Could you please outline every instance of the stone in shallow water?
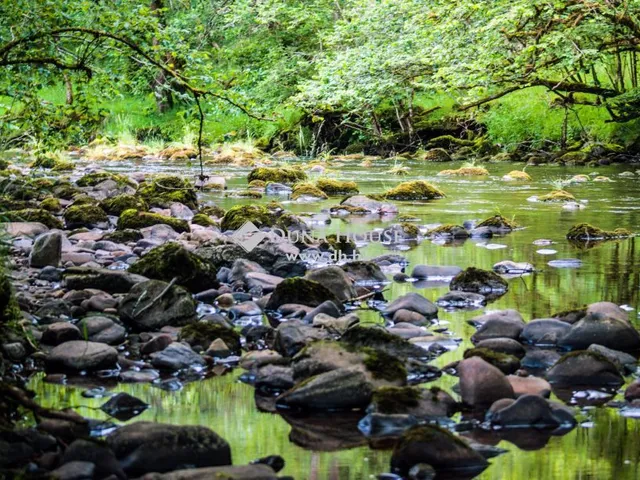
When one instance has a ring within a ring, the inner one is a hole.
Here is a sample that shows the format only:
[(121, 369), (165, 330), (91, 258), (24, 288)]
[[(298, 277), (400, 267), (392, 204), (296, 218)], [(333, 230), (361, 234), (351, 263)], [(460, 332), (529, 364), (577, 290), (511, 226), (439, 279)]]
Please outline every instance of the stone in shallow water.
[(554, 366), (547, 373), (546, 379), (551, 383), (563, 386), (619, 386), (623, 384), (624, 380), (615, 365), (605, 357), (597, 353), (590, 351), (579, 351), (566, 354), (558, 360)]
[(112, 368), (116, 366), (117, 358), (117, 352), (114, 348), (101, 343), (89, 342), (78, 340), (63, 343), (54, 348), (49, 354), (46, 359), (46, 363), (47, 369), (57, 370), (60, 369), (66, 369), (78, 371), (91, 370), (99, 370)]
[(60, 263), (62, 251), (62, 234), (57, 231), (51, 231), (43, 234), (36, 238), (33, 247), (29, 256), (29, 263), (31, 267), (39, 268), (49, 266), (57, 267)]
[(393, 316), (397, 310), (409, 310), (420, 314), (429, 319), (437, 317), (438, 308), (429, 300), (417, 293), (412, 292), (400, 297), (399, 297), (387, 305), (383, 311), (383, 315)]
[(153, 366), (160, 369), (173, 370), (180, 370), (192, 367), (196, 368), (200, 368), (204, 366), (206, 362), (201, 356), (196, 353), (188, 346), (181, 343), (172, 343), (162, 351), (151, 354), (151, 362)]
[(140, 414), (149, 407), (149, 405), (135, 397), (132, 396), (124, 392), (122, 392), (114, 396), (99, 408), (109, 415), (121, 421), (126, 421)]

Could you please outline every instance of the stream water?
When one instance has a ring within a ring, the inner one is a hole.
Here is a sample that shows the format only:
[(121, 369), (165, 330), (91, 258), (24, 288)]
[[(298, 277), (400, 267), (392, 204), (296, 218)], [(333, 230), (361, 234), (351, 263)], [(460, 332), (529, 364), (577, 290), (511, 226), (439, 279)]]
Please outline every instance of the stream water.
[[(528, 184), (500, 180), (506, 172), (524, 165), (488, 164), (491, 176), (484, 179), (436, 178), (437, 171), (450, 165), (405, 162), (411, 169), (408, 176), (398, 177), (385, 173), (392, 165), (384, 161), (369, 169), (350, 162), (330, 173), (337, 178), (357, 181), (362, 193), (379, 193), (401, 181), (421, 178), (434, 183), (446, 193), (446, 199), (423, 203), (398, 202), (401, 214), (419, 217), (418, 225), (445, 223), (461, 224), (464, 220), (482, 220), (498, 212), (526, 227), (503, 237), (495, 237), (487, 242), (469, 240), (451, 245), (439, 245), (426, 240), (404, 251), (391, 252), (388, 246), (372, 243), (359, 249), (364, 260), (385, 253), (403, 253), (412, 267), (417, 264), (471, 266), (487, 269), (500, 260), (526, 261), (536, 266), (536, 273), (510, 280), (508, 293), (484, 308), (474, 311), (439, 312), (439, 320), (447, 323), (452, 336), (463, 339), (460, 346), (433, 361), (438, 367), (461, 358), (474, 330), (465, 320), (490, 310), (516, 308), (526, 321), (605, 299), (628, 307), (631, 321), (640, 328), (640, 238), (614, 241), (583, 249), (570, 245), (564, 237), (572, 224), (588, 222), (604, 229), (626, 228), (640, 233), (640, 176), (628, 178), (618, 175), (630, 166), (599, 167), (596, 173), (611, 177), (611, 183), (588, 182), (565, 187), (580, 200), (587, 201), (585, 210), (565, 211), (561, 205), (528, 202), (528, 197), (553, 191), (552, 181), (593, 172), (593, 168), (535, 167), (526, 169), (534, 179)], [(292, 419), (257, 410), (252, 387), (239, 382), (240, 369), (228, 374), (185, 385), (181, 391), (167, 392), (148, 385), (120, 384), (113, 389), (129, 393), (148, 403), (150, 408), (132, 421), (142, 420), (182, 424), (200, 424), (212, 428), (231, 444), (234, 463), (241, 464), (269, 454), (281, 454), (287, 463), (282, 473), (298, 479), (367, 479), (389, 470), (390, 450), (371, 448), (356, 427), (359, 416), (331, 415)], [(586, 406), (576, 396), (562, 397), (571, 404), (580, 404), (579, 426), (564, 436), (549, 437), (525, 432), (508, 436), (495, 434), (474, 438), (508, 450), (507, 454), (491, 459), (491, 465), (478, 479), (640, 479), (640, 420), (624, 416), (617, 408)], [(49, 384), (39, 375), (33, 378), (30, 385), (45, 406), (74, 407), (86, 417), (107, 418), (97, 407), (106, 400), (81, 397), (82, 388)], [(347, 217), (316, 229), (346, 233), (363, 233), (393, 223), (393, 219)], [(143, 170), (196, 175), (196, 167), (154, 163), (119, 162), (100, 166), (120, 172)], [(425, 286), (411, 283), (391, 283), (385, 295), (390, 300), (414, 290), (433, 301), (449, 290), (446, 284)], [(228, 176), (226, 193), (245, 188), (248, 169), (215, 166), (207, 173)], [(287, 209), (297, 214), (316, 214), (340, 201), (335, 198), (321, 202), (304, 204), (282, 201)], [(274, 199), (252, 200), (224, 197), (224, 193), (210, 193), (203, 197), (225, 208), (239, 203), (266, 202)], [(547, 262), (571, 257), (583, 261), (579, 268), (556, 268)], [(458, 379), (444, 374), (440, 379), (422, 386), (437, 385), (451, 392)], [(362, 312), (361, 321), (380, 322), (376, 312)], [(556, 242), (549, 246), (533, 245), (538, 238)], [(557, 250), (555, 254), (536, 253), (543, 248)], [(486, 243), (503, 246), (488, 249)]]

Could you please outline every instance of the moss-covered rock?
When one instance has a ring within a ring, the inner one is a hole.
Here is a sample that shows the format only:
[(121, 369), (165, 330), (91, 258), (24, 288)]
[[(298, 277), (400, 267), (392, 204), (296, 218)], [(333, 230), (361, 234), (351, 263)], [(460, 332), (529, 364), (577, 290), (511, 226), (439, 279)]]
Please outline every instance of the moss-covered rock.
[(586, 164), (589, 159), (588, 153), (581, 151), (576, 151), (574, 152), (568, 152), (563, 155), (557, 159), (557, 163), (558, 162), (565, 165), (582, 165)]
[(303, 197), (310, 198), (323, 199), (327, 199), (328, 197), (324, 192), (310, 183), (299, 183), (293, 186), (291, 197), (294, 201)]
[(404, 365), (400, 359), (382, 350), (366, 347), (360, 347), (360, 351), (365, 354), (364, 361), (364, 365), (371, 374), (374, 380), (383, 380), (391, 382), (398, 382), (405, 383), (407, 375), (407, 371)]
[(251, 182), (255, 180), (261, 180), (265, 182), (273, 182), (287, 184), (292, 184), (298, 182), (304, 181), (308, 178), (303, 170), (295, 167), (260, 167), (252, 170), (248, 176), (248, 182)]
[(411, 181), (409, 182), (404, 182), (392, 189), (383, 194), (386, 199), (397, 200), (428, 200), (446, 197), (444, 193), (436, 187), (425, 181)]
[(518, 228), (518, 224), (514, 220), (510, 220), (499, 214), (486, 219), (478, 224), (476, 228), (484, 227), (488, 227), (495, 231), (502, 232), (509, 232), (514, 230)]
[(465, 351), (463, 357), (465, 359), (473, 357), (478, 357), (502, 371), (505, 375), (514, 374), (520, 367), (520, 362), (517, 357), (505, 353), (492, 350), (488, 348), (473, 348)]
[(407, 414), (419, 417), (444, 417), (449, 416), (454, 413), (457, 408), (454, 399), (443, 390), (437, 387), (433, 387), (430, 389), (415, 387), (382, 386), (374, 390), (371, 404), (367, 411), (385, 415)]
[(7, 222), (36, 222), (41, 223), (52, 229), (62, 229), (64, 226), (62, 222), (55, 217), (49, 212), (43, 209), (31, 208), (33, 209), (26, 209), (14, 211), (4, 212), (3, 215)]
[(160, 175), (148, 180), (138, 188), (137, 194), (147, 202), (150, 206), (166, 208), (171, 204), (176, 202), (184, 204), (193, 210), (197, 210), (198, 206), (197, 194), (193, 185), (187, 180), (177, 176), (167, 175)]
[(251, 188), (254, 188), (261, 189), (266, 187), (267, 182), (266, 182), (262, 180), (254, 180), (250, 182), (249, 182), (248, 186)]
[(80, 187), (93, 187), (107, 180), (113, 180), (119, 185), (123, 186), (127, 185), (132, 187), (136, 186), (135, 182), (130, 179), (125, 175), (107, 172), (95, 172), (84, 175), (75, 183)]
[(75, 196), (83, 192), (80, 189), (68, 182), (64, 182), (59, 184), (54, 187), (52, 191), (55, 196), (61, 199), (67, 200), (71, 200)]
[(226, 213), (224, 209), (220, 207), (216, 206), (210, 206), (205, 206), (201, 208), (198, 212), (198, 213), (206, 215), (212, 217), (216, 218), (220, 218), (224, 217), (225, 213)]
[(83, 227), (91, 228), (108, 222), (108, 218), (105, 212), (98, 205), (86, 204), (78, 205), (74, 204), (66, 209), (63, 215), (68, 229), (71, 229)]
[(139, 229), (149, 227), (160, 224), (164, 224), (170, 226), (178, 233), (190, 231), (189, 225), (187, 221), (148, 212), (141, 212), (131, 209), (123, 212), (118, 220), (117, 229), (119, 230), (130, 229)]
[(199, 225), (204, 227), (213, 226), (216, 224), (214, 220), (209, 217), (209, 216), (202, 213), (198, 213), (192, 218), (191, 223), (193, 225)]
[(211, 343), (217, 339), (222, 339), (233, 354), (238, 355), (241, 353), (240, 335), (234, 330), (218, 324), (203, 322), (196, 322), (185, 326), (181, 329), (179, 337), (180, 341), (186, 342), (193, 347), (197, 346), (205, 350), (209, 347)]
[(221, 226), (222, 231), (231, 230), (236, 230), (249, 221), (253, 223), (257, 228), (270, 227), (276, 223), (277, 215), (272, 211), (261, 205), (236, 205), (228, 210), (224, 215), (222, 219)]
[(175, 278), (177, 284), (183, 286), (191, 291), (197, 292), (217, 287), (216, 272), (213, 266), (195, 254), (190, 252), (177, 242), (170, 242), (151, 250), (129, 268), (129, 272), (141, 275), (151, 279), (162, 280), (168, 282)]
[(616, 229), (612, 231), (607, 231), (591, 225), (587, 223), (582, 223), (573, 226), (569, 231), (566, 237), (570, 240), (584, 241), (597, 240), (604, 240), (622, 238), (627, 238), (633, 235), (631, 231), (621, 228)]
[(37, 199), (41, 196), (42, 190), (35, 185), (22, 179), (17, 178), (17, 179), (5, 177), (5, 178), (0, 179), (0, 192), (7, 198), (14, 200), (23, 200), (25, 201)]
[(558, 202), (575, 202), (576, 198), (568, 192), (564, 190), (556, 190), (544, 195), (539, 197), (538, 200), (542, 202), (547, 202), (551, 203)]
[(469, 267), (458, 274), (453, 278), (450, 284), (451, 291), (461, 291), (479, 293), (504, 292), (508, 290), (508, 283), (501, 277), (494, 272), (480, 269), (473, 267)]
[(488, 176), (489, 174), (488, 170), (484, 167), (472, 166), (462, 167), (458, 169), (450, 169), (441, 171), (436, 175), (441, 176)]
[(342, 181), (326, 178), (320, 178), (316, 183), (317, 188), (323, 192), (328, 195), (345, 195), (358, 194), (359, 190), (357, 184), (352, 181)]
[(324, 247), (329, 250), (333, 250), (335, 252), (340, 252), (346, 255), (351, 255), (358, 251), (356, 244), (353, 240), (347, 236), (333, 234), (325, 235), (325, 243), (321, 245), (321, 249)]
[(448, 152), (443, 148), (434, 148), (429, 150), (428, 150), (421, 153), (418, 155), (418, 159), (430, 162), (447, 162), (452, 160), (452, 159)]
[(121, 215), (126, 210), (133, 209), (141, 211), (146, 211), (148, 207), (147, 203), (141, 198), (134, 195), (122, 194), (104, 200), (100, 202), (100, 206), (107, 214), (117, 216)]
[(335, 295), (326, 287), (314, 281), (299, 277), (295, 277), (286, 279), (277, 285), (270, 298), (266, 306), (267, 310), (275, 310), (282, 305), (287, 304), (297, 304), (315, 307), (328, 300), (333, 301), (337, 306), (342, 304)]
[(424, 349), (396, 335), (391, 334), (382, 328), (376, 327), (370, 327), (356, 326), (347, 330), (339, 340), (353, 347), (366, 347), (383, 352), (390, 356), (403, 359), (416, 357), (420, 358), (428, 356), (428, 352)]
[(34, 201), (20, 200), (15, 200), (4, 196), (0, 198), (0, 212), (28, 209), (42, 207), (38, 203)]
[(451, 150), (462, 147), (476, 147), (476, 142), (472, 140), (466, 140), (457, 138), (450, 135), (442, 135), (444, 136), (439, 136), (432, 139), (427, 143), (427, 146), (433, 148), (442, 148), (446, 149)]
[(109, 233), (104, 236), (102, 240), (107, 240), (116, 243), (123, 243), (136, 242), (142, 239), (143, 235), (138, 230), (128, 229), (118, 230)]
[(242, 198), (261, 199), (263, 196), (261, 192), (249, 189), (245, 190), (236, 191), (225, 194), (225, 197), (238, 198)]
[(523, 171), (517, 170), (513, 170), (503, 176), (503, 180), (508, 181), (530, 181), (532, 180), (531, 176), (527, 173)]
[(427, 236), (433, 238), (438, 237), (442, 237), (460, 239), (469, 237), (469, 233), (463, 226), (451, 224), (445, 224), (430, 230), (427, 232)]
[(61, 211), (62, 207), (60, 201), (53, 197), (48, 197), (40, 202), (40, 208), (48, 211), (53, 213), (57, 213)]
[(4, 171), (5, 170), (11, 165), (10, 162), (4, 159), (0, 159), (0, 170)]

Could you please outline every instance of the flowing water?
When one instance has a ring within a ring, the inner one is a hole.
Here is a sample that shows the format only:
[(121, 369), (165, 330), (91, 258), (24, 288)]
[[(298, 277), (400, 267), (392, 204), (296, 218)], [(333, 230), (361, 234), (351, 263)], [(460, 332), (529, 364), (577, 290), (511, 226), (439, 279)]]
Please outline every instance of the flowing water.
[[(588, 222), (604, 229), (626, 228), (640, 233), (640, 176), (620, 177), (619, 172), (636, 169), (622, 166), (600, 167), (596, 173), (611, 177), (612, 182), (575, 184), (565, 188), (587, 204), (584, 210), (566, 211), (560, 205), (527, 202), (528, 197), (550, 192), (554, 180), (593, 172), (590, 168), (536, 167), (527, 169), (535, 181), (526, 184), (501, 181), (504, 174), (523, 165), (489, 164), (490, 177), (484, 179), (436, 178), (443, 165), (407, 162), (409, 176), (398, 177), (385, 173), (392, 165), (383, 162), (370, 169), (347, 163), (329, 174), (340, 179), (357, 180), (362, 193), (379, 193), (401, 181), (415, 179), (431, 180), (447, 194), (447, 198), (430, 202), (398, 202), (401, 214), (419, 218), (419, 225), (481, 220), (499, 212), (525, 228), (485, 242), (473, 240), (443, 246), (426, 240), (403, 251), (391, 251), (389, 246), (373, 243), (359, 249), (364, 260), (385, 253), (402, 253), (410, 263), (407, 272), (416, 264), (471, 266), (487, 269), (500, 260), (526, 261), (536, 266), (536, 273), (510, 280), (508, 293), (484, 308), (475, 311), (439, 312), (439, 319), (447, 324), (453, 337), (462, 338), (461, 346), (433, 361), (438, 367), (461, 358), (474, 330), (465, 321), (488, 310), (516, 308), (527, 321), (602, 300), (628, 306), (631, 322), (640, 327), (640, 244), (638, 238), (608, 242), (583, 249), (570, 245), (564, 237), (572, 224)], [(235, 463), (242, 464), (267, 454), (281, 454), (288, 464), (282, 473), (300, 479), (367, 479), (389, 470), (390, 450), (371, 448), (356, 428), (358, 416), (333, 415), (285, 419), (279, 415), (260, 412), (255, 405), (253, 388), (238, 381), (238, 369), (228, 374), (185, 385), (180, 392), (166, 392), (148, 385), (119, 384), (113, 390), (129, 393), (147, 402), (151, 407), (134, 419), (181, 424), (199, 424), (212, 428), (230, 442)], [(640, 479), (640, 421), (622, 415), (619, 409), (581, 405), (578, 416), (579, 426), (564, 436), (549, 436), (524, 432), (514, 435), (485, 435), (476, 439), (508, 449), (507, 453), (491, 460), (491, 465), (478, 479)], [(30, 382), (40, 402), (47, 406), (74, 407), (85, 416), (107, 419), (97, 407), (106, 400), (81, 397), (82, 388), (49, 384), (39, 375)], [(318, 232), (365, 233), (392, 223), (393, 219), (349, 217), (318, 228)], [(387, 288), (386, 299), (392, 299), (414, 290), (433, 301), (448, 291), (447, 285), (392, 283)], [(111, 170), (126, 172), (144, 170), (195, 175), (197, 168), (159, 163), (118, 163), (106, 165)], [(246, 188), (246, 169), (234, 167), (213, 167), (206, 173), (228, 175), (228, 193)], [(297, 214), (316, 214), (340, 201), (336, 198), (321, 202), (304, 204), (282, 201), (287, 209)], [(274, 199), (250, 200), (224, 197), (222, 192), (203, 197), (225, 208), (240, 203), (261, 203)], [(568, 258), (582, 260), (579, 268), (559, 268), (548, 265), (549, 261)], [(451, 392), (457, 380), (445, 374), (433, 383)], [(380, 322), (375, 312), (362, 312), (361, 321)], [(554, 242), (550, 247), (533, 245), (536, 239), (548, 239)], [(564, 399), (572, 405), (579, 401), (570, 395)], [(556, 250), (555, 254), (536, 253), (542, 249)], [(486, 243), (502, 246), (487, 248)]]

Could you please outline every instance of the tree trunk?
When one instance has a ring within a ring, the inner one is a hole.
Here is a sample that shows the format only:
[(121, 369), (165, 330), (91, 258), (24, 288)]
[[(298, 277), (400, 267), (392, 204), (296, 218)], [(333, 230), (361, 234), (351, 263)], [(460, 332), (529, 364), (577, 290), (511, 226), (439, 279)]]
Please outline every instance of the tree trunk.
[[(153, 81), (153, 85), (157, 108), (160, 113), (164, 113), (174, 107), (174, 101), (171, 89), (171, 83), (164, 71), (159, 71)], [(156, 15), (157, 15), (160, 26), (164, 26), (164, 15), (162, 11), (163, 7), (163, 0), (151, 0), (150, 9)], [(154, 38), (152, 41), (153, 45), (158, 45), (158, 39)], [(166, 60), (168, 64), (172, 62), (169, 54)]]

